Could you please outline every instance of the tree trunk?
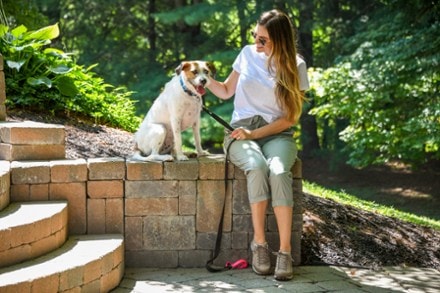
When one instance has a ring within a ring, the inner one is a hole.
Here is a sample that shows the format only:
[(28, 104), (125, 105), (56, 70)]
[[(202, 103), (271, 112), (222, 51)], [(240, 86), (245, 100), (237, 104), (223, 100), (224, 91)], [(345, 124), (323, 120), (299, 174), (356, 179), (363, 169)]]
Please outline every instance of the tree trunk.
[[(304, 57), (308, 67), (313, 67), (313, 39), (312, 35), (313, 13), (313, 1), (307, 0), (299, 1), (299, 12), (300, 10), (299, 21), (300, 25), (298, 30), (299, 32), (299, 51)], [(303, 156), (307, 157), (312, 155), (314, 151), (318, 150), (320, 147), (317, 132), (317, 125), (315, 117), (307, 113), (307, 110), (313, 107), (314, 100), (310, 99), (310, 107), (304, 107), (304, 112), (301, 117), (300, 121), (301, 125), (301, 140), (303, 148), (302, 152)]]
[(156, 42), (156, 36), (155, 21), (153, 15), (156, 11), (155, 0), (151, 0), (149, 1), (148, 2), (148, 41), (149, 39), (150, 48), (149, 52), (151, 52), (148, 57), (150, 65), (155, 63)]
[(239, 20), (240, 27), (240, 31), (241, 47), (244, 47), (247, 43), (248, 26), (247, 25), (245, 13), (245, 6), (246, 2), (238, 1), (236, 6)]

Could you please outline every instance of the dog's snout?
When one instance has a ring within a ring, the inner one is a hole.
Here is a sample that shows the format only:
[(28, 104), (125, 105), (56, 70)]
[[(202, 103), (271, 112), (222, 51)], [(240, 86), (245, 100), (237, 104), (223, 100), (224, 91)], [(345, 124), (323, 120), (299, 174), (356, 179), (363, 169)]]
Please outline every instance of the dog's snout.
[(204, 86), (207, 82), (207, 79), (205, 78), (201, 78), (200, 81)]

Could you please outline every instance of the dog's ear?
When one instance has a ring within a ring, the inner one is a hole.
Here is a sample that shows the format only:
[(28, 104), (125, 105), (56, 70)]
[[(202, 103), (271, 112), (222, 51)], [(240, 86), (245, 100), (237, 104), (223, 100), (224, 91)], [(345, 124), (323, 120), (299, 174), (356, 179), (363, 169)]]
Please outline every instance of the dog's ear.
[(216, 74), (216, 69), (213, 63), (211, 62), (206, 62), (207, 67), (210, 69), (210, 74), (212, 78), (215, 78)]
[(175, 71), (177, 75), (178, 75), (189, 66), (190, 66), (190, 63), (188, 62), (183, 62), (177, 67), (176, 67)]

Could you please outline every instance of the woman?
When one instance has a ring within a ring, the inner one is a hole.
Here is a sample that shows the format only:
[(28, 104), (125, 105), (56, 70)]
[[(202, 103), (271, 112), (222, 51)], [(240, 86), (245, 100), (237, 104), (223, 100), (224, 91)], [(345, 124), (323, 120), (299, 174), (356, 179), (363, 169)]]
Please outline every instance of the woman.
[(291, 127), (297, 123), (301, 114), (304, 92), (309, 86), (305, 62), (297, 55), (295, 35), (292, 24), (288, 16), (277, 9), (262, 13), (253, 33), (255, 44), (244, 47), (233, 64), (233, 70), (224, 82), (212, 81), (209, 87), (212, 93), (222, 99), (228, 99), (235, 94), (231, 125), (236, 129), (225, 136), (225, 146), (229, 160), (245, 172), (252, 216), (254, 235), (251, 245), (253, 271), (258, 274), (266, 275), (271, 273), (270, 252), (265, 236), (266, 209), (270, 198), (273, 207), (279, 233), (280, 245), (278, 252), (274, 275), (277, 280), (289, 280), (293, 278), (291, 251), (291, 239), (293, 200), (290, 170), (296, 159), (297, 151)]

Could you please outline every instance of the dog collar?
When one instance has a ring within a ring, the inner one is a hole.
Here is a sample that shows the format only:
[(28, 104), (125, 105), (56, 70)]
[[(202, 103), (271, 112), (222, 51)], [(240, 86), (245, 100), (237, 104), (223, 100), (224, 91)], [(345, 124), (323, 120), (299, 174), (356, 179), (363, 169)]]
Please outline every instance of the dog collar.
[(180, 77), (180, 83), (184, 92), (191, 96), (198, 97), (200, 96), (196, 94), (195, 93), (188, 89), (183, 80), (183, 78), (181, 74)]

